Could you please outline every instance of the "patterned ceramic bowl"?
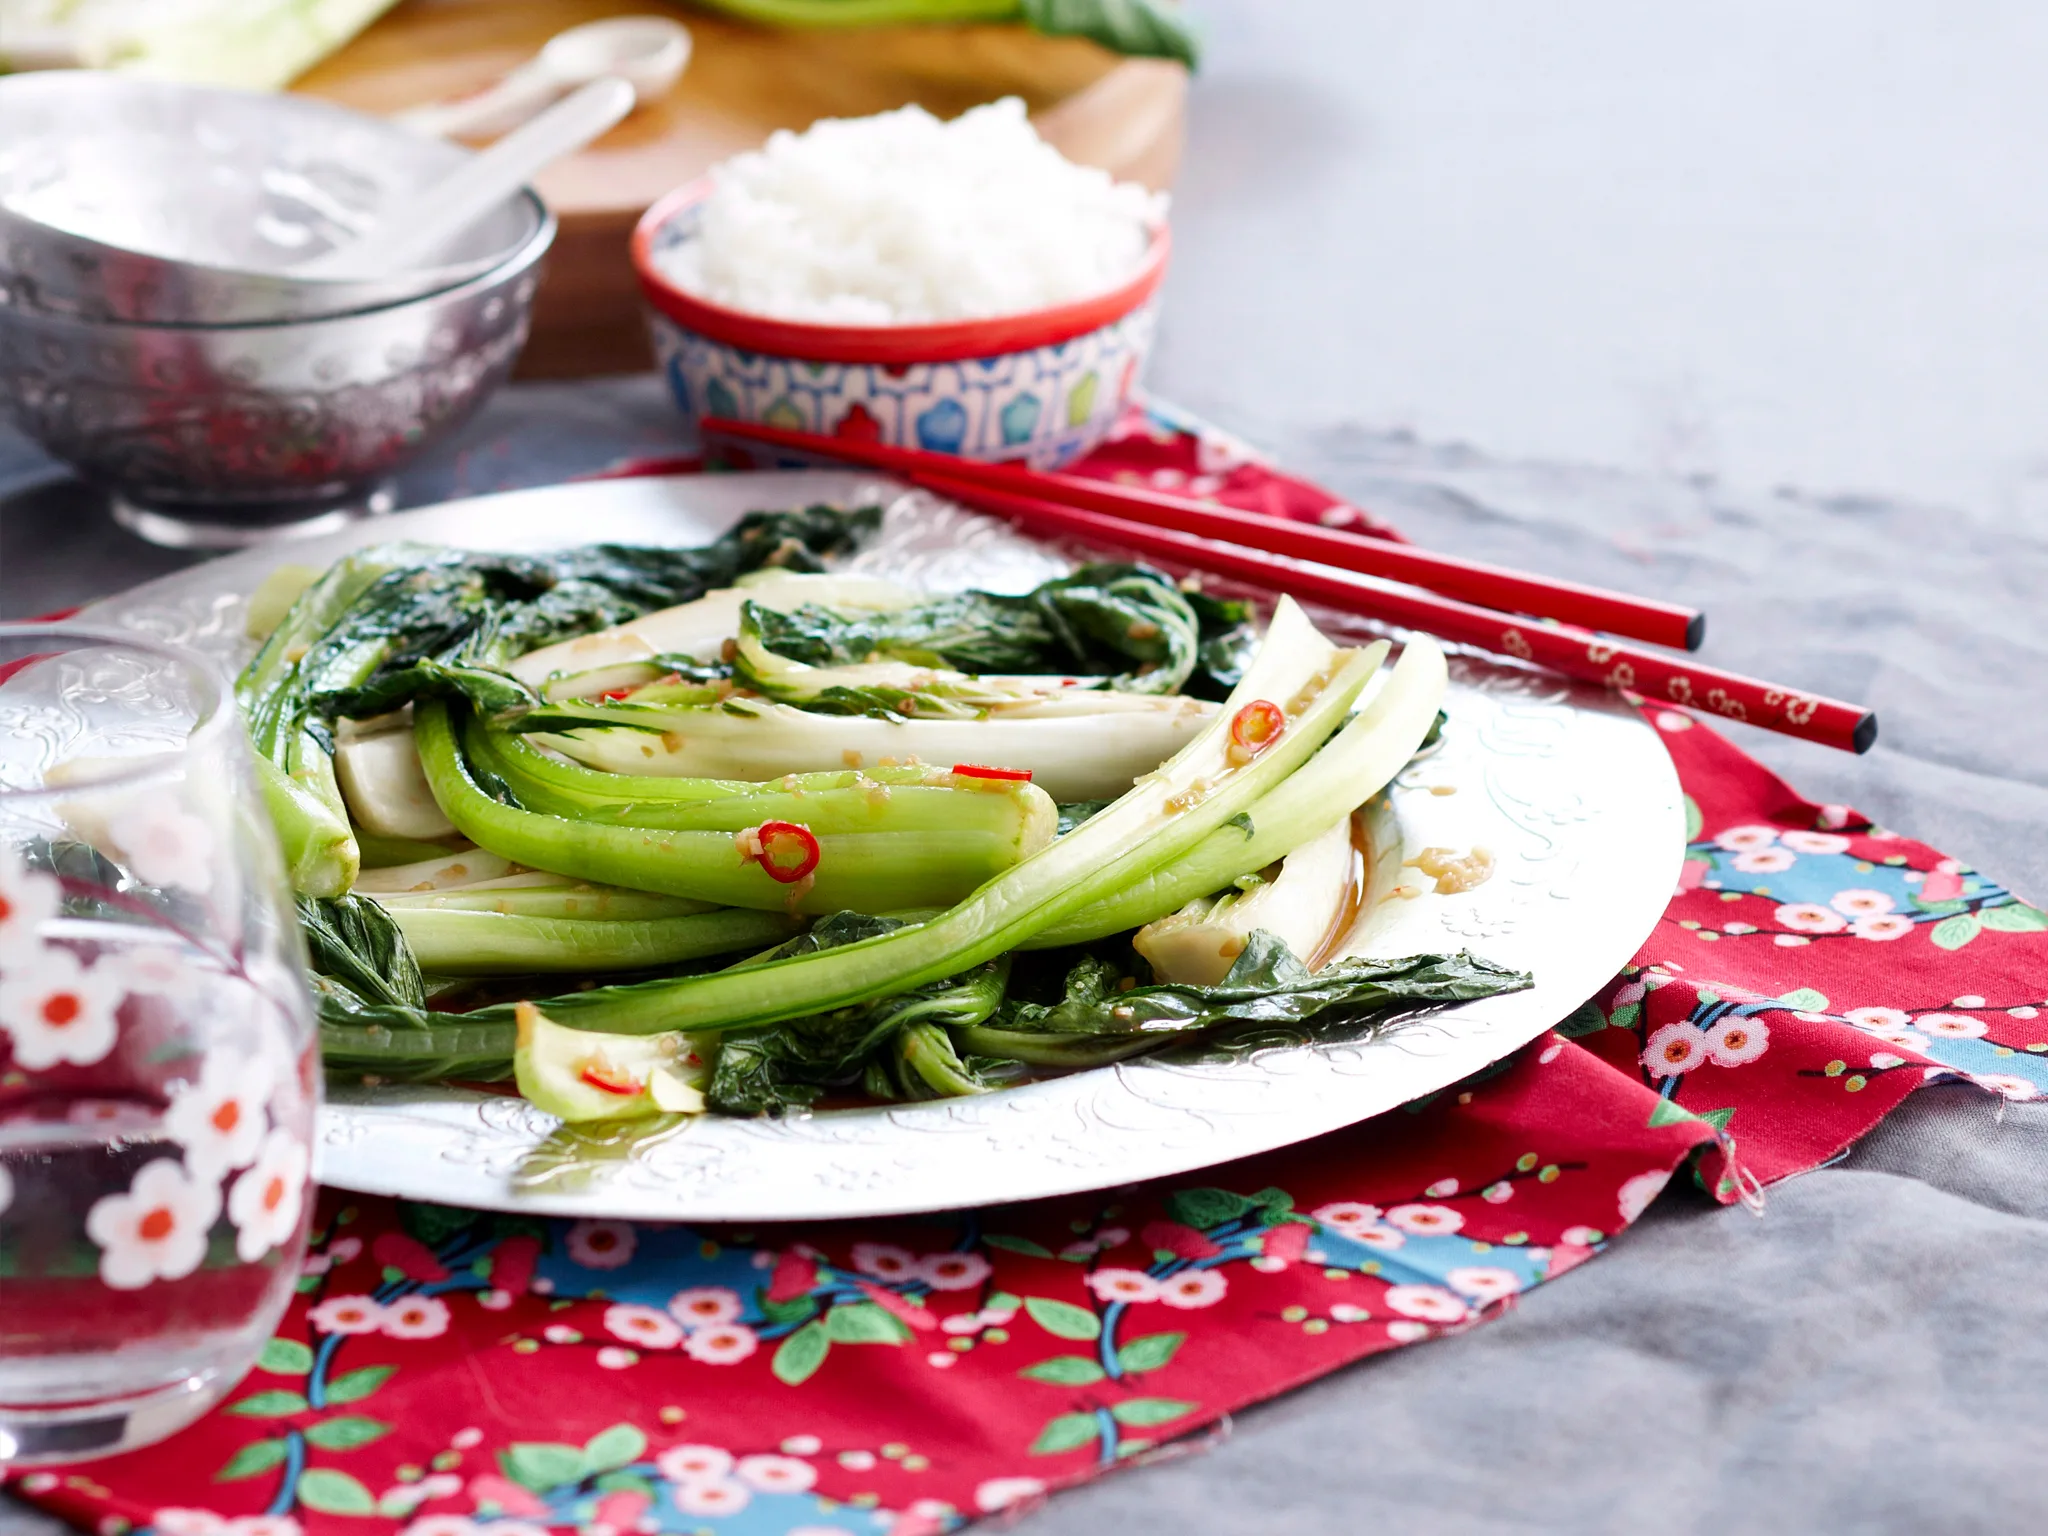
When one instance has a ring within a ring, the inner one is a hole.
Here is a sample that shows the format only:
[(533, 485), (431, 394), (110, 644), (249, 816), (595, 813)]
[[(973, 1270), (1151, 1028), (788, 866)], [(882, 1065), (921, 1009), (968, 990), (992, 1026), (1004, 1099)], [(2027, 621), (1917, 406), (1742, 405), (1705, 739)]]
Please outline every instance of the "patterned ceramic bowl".
[(1054, 467), (1081, 456), (1104, 438), (1133, 393), (1154, 333), (1158, 291), (1170, 250), (1169, 232), (1160, 226), (1138, 273), (1115, 290), (1077, 302), (992, 319), (868, 327), (784, 321), (736, 311), (685, 292), (662, 273), (663, 253), (694, 238), (709, 180), (684, 187), (657, 204), (640, 220), (632, 246), (658, 360), (680, 408), (690, 418), (717, 416), (991, 460), (1024, 460), (1038, 467)]

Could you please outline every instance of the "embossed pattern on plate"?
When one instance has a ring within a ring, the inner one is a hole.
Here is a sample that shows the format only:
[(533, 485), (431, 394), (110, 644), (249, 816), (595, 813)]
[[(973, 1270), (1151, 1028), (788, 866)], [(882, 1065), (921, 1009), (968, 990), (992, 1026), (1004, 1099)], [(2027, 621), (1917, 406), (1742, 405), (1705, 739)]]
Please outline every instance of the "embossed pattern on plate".
[[(1530, 991), (1397, 1019), (1354, 1040), (1262, 1030), (973, 1099), (757, 1121), (706, 1118), (656, 1137), (569, 1136), (521, 1099), (440, 1087), (335, 1090), (324, 1113), (319, 1175), (339, 1187), (475, 1207), (656, 1220), (797, 1220), (933, 1210), (1034, 1198), (1187, 1172), (1316, 1136), (1443, 1089), (1503, 1058), (1566, 1016), (1625, 964), (1654, 924), (1676, 882), (1683, 844), (1682, 796), (1668, 755), (1633, 710), (1601, 692), (1475, 655), (1457, 655), (1442, 747), (1405, 769), (1375, 817), (1375, 871), (1350, 952), (1387, 955), (1464, 948), (1535, 973)], [(868, 475), (812, 472), (595, 482), (475, 498), (370, 522), (278, 551), (249, 551), (139, 587), (87, 614), (240, 664), (244, 595), (278, 562), (315, 563), (394, 537), (529, 551), (596, 539), (701, 542), (750, 508), (882, 500), (890, 509), (882, 537), (855, 565), (933, 586), (1023, 589), (1066, 567), (1062, 557), (998, 524)], [(1498, 862), (1489, 882), (1458, 896), (1399, 893), (1429, 884), (1400, 860), (1427, 845), (1490, 848)]]

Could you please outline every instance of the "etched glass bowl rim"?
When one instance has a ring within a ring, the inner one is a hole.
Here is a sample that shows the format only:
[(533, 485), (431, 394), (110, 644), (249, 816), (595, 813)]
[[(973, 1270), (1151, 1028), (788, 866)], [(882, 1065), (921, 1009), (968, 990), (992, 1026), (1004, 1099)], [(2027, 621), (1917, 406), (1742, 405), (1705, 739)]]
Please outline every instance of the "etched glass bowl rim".
[(112, 627), (61, 620), (0, 622), (0, 646), (19, 641), (32, 646), (55, 641), (66, 651), (94, 645), (141, 653), (184, 669), (198, 686), (203, 699), (196, 720), (179, 747), (137, 758), (138, 767), (64, 785), (43, 785), (31, 788), (0, 785), (0, 806), (142, 788), (182, 777), (193, 753), (210, 748), (240, 718), (232, 702), (231, 683), (222, 669), (202, 654)]

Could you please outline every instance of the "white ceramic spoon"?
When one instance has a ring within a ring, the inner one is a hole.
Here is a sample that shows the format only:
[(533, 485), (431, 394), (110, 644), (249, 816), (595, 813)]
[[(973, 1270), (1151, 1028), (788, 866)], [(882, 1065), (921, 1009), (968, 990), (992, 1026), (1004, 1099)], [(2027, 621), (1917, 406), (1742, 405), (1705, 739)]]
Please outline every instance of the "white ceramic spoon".
[(467, 98), (426, 105), (395, 114), (393, 120), (424, 133), (442, 136), (481, 135), (508, 130), (564, 92), (609, 75), (623, 78), (631, 84), (641, 105), (666, 93), (682, 75), (691, 55), (691, 35), (681, 23), (664, 16), (625, 16), (584, 23), (557, 34), (533, 57), (487, 89)]
[(595, 140), (627, 115), (636, 100), (633, 88), (625, 79), (610, 77), (591, 82), (490, 146), (443, 180), (404, 195), (382, 211), (376, 223), (359, 238), (290, 268), (298, 277), (366, 279), (384, 278), (420, 265), (479, 218), (518, 192), (541, 168)]

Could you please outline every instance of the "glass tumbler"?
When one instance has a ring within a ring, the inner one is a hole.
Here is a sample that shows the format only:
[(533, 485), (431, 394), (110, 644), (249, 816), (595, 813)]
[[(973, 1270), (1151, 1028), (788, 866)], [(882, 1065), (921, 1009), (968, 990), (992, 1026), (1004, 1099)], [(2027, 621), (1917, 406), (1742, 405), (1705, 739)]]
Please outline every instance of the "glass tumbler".
[(301, 1262), (311, 1192), (310, 1159), (319, 1085), (315, 1037), (293, 907), (227, 680), (202, 659), (115, 631), (44, 624), (0, 626), (0, 1470), (98, 1456), (161, 1439), (197, 1417), (248, 1371), (288, 1303)]

